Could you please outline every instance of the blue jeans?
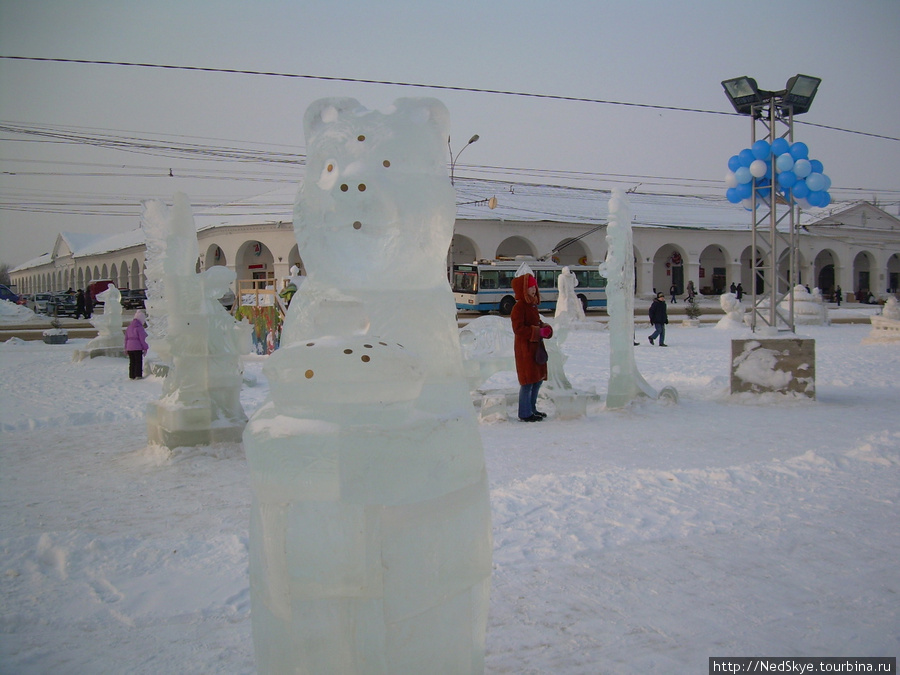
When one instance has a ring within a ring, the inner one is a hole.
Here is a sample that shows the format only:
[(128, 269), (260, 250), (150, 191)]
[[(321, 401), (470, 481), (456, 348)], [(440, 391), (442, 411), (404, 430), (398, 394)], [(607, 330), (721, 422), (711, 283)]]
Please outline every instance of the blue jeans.
[(655, 331), (650, 337), (651, 341), (659, 337), (660, 344), (664, 344), (665, 338), (665, 323), (654, 323)]
[(536, 403), (539, 391), (543, 381), (541, 380), (531, 384), (521, 385), (519, 395), (519, 400), (518, 415), (520, 419), (525, 419), (534, 415), (536, 411)]

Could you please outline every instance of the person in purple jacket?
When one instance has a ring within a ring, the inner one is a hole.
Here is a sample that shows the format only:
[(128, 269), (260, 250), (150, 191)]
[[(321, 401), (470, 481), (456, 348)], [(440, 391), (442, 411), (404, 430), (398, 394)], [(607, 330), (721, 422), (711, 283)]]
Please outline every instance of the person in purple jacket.
[(148, 345), (146, 341), (146, 331), (144, 325), (146, 320), (146, 316), (142, 310), (136, 311), (132, 321), (125, 330), (125, 349), (129, 358), (129, 375), (130, 379), (142, 379), (143, 369), (143, 357), (146, 353), (148, 349)]

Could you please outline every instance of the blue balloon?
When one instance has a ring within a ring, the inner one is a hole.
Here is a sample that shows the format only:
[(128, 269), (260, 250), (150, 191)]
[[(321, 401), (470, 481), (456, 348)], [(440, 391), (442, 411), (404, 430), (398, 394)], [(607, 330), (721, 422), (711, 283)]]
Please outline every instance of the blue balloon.
[(828, 206), (831, 202), (831, 197), (829, 192), (827, 191), (823, 191), (822, 193), (823, 195), (821, 207), (823, 208)]
[(822, 189), (826, 191), (830, 190), (830, 188), (832, 184), (832, 182), (829, 176), (825, 174), (822, 174), (825, 181), (825, 187)]
[(775, 163), (776, 169), (780, 172), (791, 171), (795, 161), (788, 151), (784, 153), (778, 156)]
[(779, 138), (775, 139), (771, 145), (771, 151), (775, 156), (779, 156), (785, 153), (788, 153), (790, 149), (790, 144), (785, 138)]
[(737, 170), (741, 165), (740, 159), (738, 155), (733, 155), (728, 161), (728, 166), (729, 170), (733, 172)]
[(807, 199), (811, 206), (818, 207), (824, 207), (827, 203), (824, 191), (811, 191), (808, 196)]
[(738, 193), (737, 187), (727, 189), (725, 194), (727, 199), (730, 203), (735, 204), (739, 203), (743, 200)]
[(789, 189), (793, 187), (796, 183), (798, 179), (796, 175), (793, 171), (785, 171), (778, 174), (777, 179), (778, 185), (784, 189)]
[(809, 161), (805, 159), (798, 159), (795, 163), (793, 169), (798, 178), (805, 178), (810, 175), (811, 171), (811, 165)]
[(771, 151), (771, 147), (767, 140), (758, 140), (753, 145), (751, 149), (755, 159), (764, 160), (769, 158)]
[(745, 147), (739, 154), (739, 158), (741, 165), (745, 167), (749, 167), (752, 162), (756, 159), (751, 149)]
[(800, 179), (792, 187), (792, 194), (795, 199), (806, 199), (810, 192), (809, 188), (806, 184), (805, 180)]
[(752, 185), (749, 183), (743, 183), (738, 185), (735, 189), (742, 200), (750, 198), (752, 191)]
[(791, 145), (790, 149), (790, 153), (794, 158), (795, 160), (808, 158), (808, 147), (805, 143), (801, 142), (796, 142)]
[(815, 160), (810, 160), (811, 167), (813, 173), (823, 173), (824, 166), (822, 162), (814, 159)]
[(735, 172), (735, 178), (738, 184), (745, 184), (750, 182), (753, 177), (748, 167), (744, 166), (740, 166)]
[(824, 176), (820, 173), (811, 173), (807, 176), (806, 181), (807, 185), (812, 192), (824, 191), (826, 183)]
[(771, 193), (771, 189), (768, 187), (762, 187), (757, 189), (758, 196), (764, 199), (768, 199), (768, 198)]

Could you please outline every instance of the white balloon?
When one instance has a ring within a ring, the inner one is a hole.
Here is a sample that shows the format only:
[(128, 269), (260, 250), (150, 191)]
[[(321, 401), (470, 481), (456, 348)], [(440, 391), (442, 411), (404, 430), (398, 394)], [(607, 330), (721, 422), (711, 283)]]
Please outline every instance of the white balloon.
[(726, 188), (731, 188), (736, 187), (737, 181), (734, 172), (730, 171), (725, 175), (725, 184)]
[(765, 161), (757, 159), (753, 161), (749, 167), (751, 175), (757, 178), (760, 178), (766, 175), (768, 167)]

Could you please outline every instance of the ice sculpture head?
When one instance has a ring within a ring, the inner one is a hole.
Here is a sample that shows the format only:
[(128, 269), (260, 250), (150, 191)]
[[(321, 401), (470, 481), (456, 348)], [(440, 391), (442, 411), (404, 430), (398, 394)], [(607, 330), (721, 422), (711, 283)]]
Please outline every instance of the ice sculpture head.
[(294, 223), (299, 249), (303, 251), (309, 279), (339, 288), (391, 288), (426, 287), (446, 283), (445, 262), (453, 231), (456, 199), (447, 172), (447, 142), (449, 131), (449, 112), (437, 99), (398, 99), (389, 111), (369, 111), (352, 98), (330, 98), (313, 102), (304, 118), (307, 150), (307, 172), (295, 206)]
[(201, 274), (203, 291), (204, 295), (207, 299), (216, 300), (226, 294), (236, 277), (235, 271), (224, 266), (218, 265), (209, 268)]

